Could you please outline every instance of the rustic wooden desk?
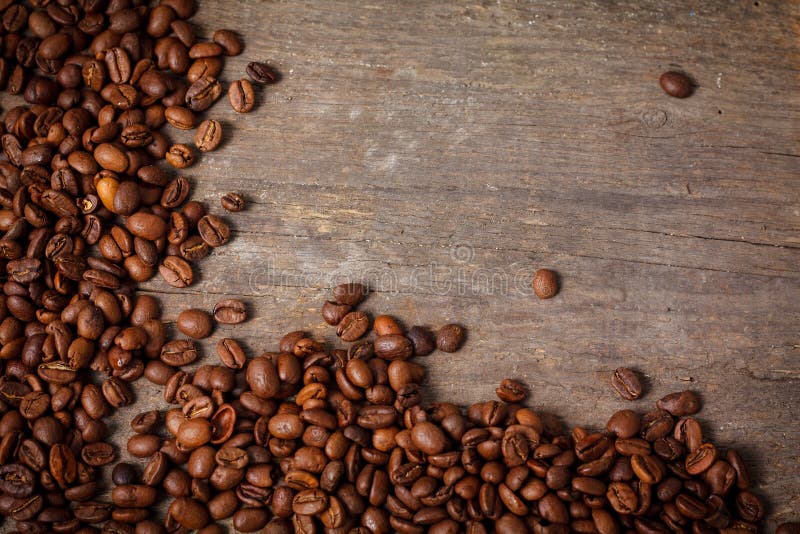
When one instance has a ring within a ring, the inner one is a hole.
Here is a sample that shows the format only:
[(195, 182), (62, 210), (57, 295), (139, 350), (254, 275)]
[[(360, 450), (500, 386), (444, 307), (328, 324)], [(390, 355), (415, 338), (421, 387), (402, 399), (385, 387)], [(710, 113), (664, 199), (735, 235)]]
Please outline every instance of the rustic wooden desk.
[[(465, 403), (490, 398), (502, 377), (517, 377), (532, 386), (531, 406), (561, 415), (566, 423), (598, 427), (624, 404), (608, 386), (609, 370), (621, 365), (637, 368), (647, 377), (649, 393), (634, 406), (644, 411), (666, 392), (689, 387), (701, 393), (706, 406), (700, 415), (706, 431), (723, 445), (740, 444), (757, 477), (757, 492), (769, 500), (770, 528), (800, 511), (800, 115), (800, 11), (795, 3), (776, 0), (692, 2), (628, 1), (609, 2), (249, 1), (204, 2), (195, 20), (205, 31), (227, 26), (240, 32), (247, 43), (244, 55), (227, 60), (225, 79), (242, 77), (248, 60), (271, 61), (283, 74), (282, 82), (262, 92), (255, 112), (238, 116), (222, 101), (209, 114), (223, 121), (227, 142), (189, 169), (195, 196), (220, 213), (219, 196), (232, 189), (248, 196), (249, 209), (233, 217), (234, 240), (202, 263), (200, 278), (189, 290), (175, 291), (157, 279), (145, 287), (163, 298), (167, 320), (189, 305), (210, 308), (220, 297), (245, 295), (253, 318), (240, 326), (219, 328), (205, 346), (206, 361), (217, 361), (212, 347), (223, 335), (241, 339), (253, 354), (273, 349), (282, 333), (302, 327), (321, 339), (336, 340), (317, 312), (333, 283), (348, 279), (365, 280), (374, 289), (365, 306), (371, 313), (392, 313), (409, 325), (460, 322), (469, 328), (468, 344), (456, 354), (435, 354), (426, 360), (434, 398)], [(697, 82), (696, 93), (686, 101), (670, 98), (659, 89), (658, 75), (671, 68), (685, 69)], [(534, 270), (546, 265), (562, 276), (562, 292), (552, 301), (537, 301), (528, 287)], [(128, 436), (127, 418), (150, 405), (165, 409), (158, 389), (140, 381), (137, 386), (140, 404), (119, 414), (118, 443)]]

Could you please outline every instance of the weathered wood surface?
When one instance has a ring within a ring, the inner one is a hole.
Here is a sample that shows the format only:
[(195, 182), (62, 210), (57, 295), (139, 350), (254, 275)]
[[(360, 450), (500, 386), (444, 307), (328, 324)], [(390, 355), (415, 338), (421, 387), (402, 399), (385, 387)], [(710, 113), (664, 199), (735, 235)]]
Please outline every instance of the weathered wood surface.
[[(246, 40), (246, 53), (228, 61), (225, 78), (240, 77), (248, 60), (267, 60), (281, 69), (283, 81), (265, 90), (254, 113), (239, 117), (223, 101), (210, 112), (225, 124), (227, 143), (189, 169), (195, 196), (222, 212), (217, 199), (230, 189), (246, 193), (250, 207), (230, 219), (236, 238), (202, 263), (200, 280), (187, 291), (176, 291), (157, 280), (146, 287), (162, 297), (167, 320), (189, 305), (210, 308), (220, 297), (246, 295), (253, 318), (241, 326), (219, 328), (205, 344), (205, 361), (215, 361), (213, 346), (221, 335), (240, 338), (253, 354), (274, 347), (283, 332), (301, 328), (334, 343), (335, 333), (320, 320), (318, 310), (333, 283), (351, 279), (368, 281), (373, 291), (364, 308), (373, 313), (391, 312), (408, 324), (439, 325), (456, 320), (469, 328), (469, 341), (460, 352), (427, 358), (432, 398), (467, 403), (492, 397), (495, 385), (508, 375), (526, 381), (532, 388), (531, 406), (560, 414), (566, 423), (600, 427), (611, 412), (624, 406), (607, 384), (609, 371), (621, 364), (639, 369), (648, 378), (649, 392), (635, 407), (646, 411), (662, 394), (688, 386), (703, 394), (705, 430), (719, 443), (741, 445), (758, 478), (757, 492), (769, 500), (770, 529), (800, 510), (800, 186), (800, 93), (798, 89), (800, 9), (794, 1), (643, 2), (387, 2), (291, 1), (203, 2), (195, 19), (207, 32), (222, 26), (238, 30)], [(669, 68), (686, 69), (699, 86), (686, 101), (669, 98), (658, 87), (658, 74)], [(528, 289), (533, 270), (547, 265), (562, 276), (562, 292), (552, 301), (537, 301)], [(164, 409), (159, 390), (141, 381), (137, 386), (141, 403), (119, 415), (124, 418), (151, 405)], [(129, 429), (121, 419), (116, 437), (123, 444)]]
[[(465, 347), (454, 355), (437, 354), (427, 359), (433, 398), (467, 403), (491, 397), (499, 380), (511, 375), (532, 385), (532, 406), (561, 414), (567, 423), (599, 427), (622, 403), (606, 384), (609, 371), (620, 365), (634, 366), (649, 378), (649, 395), (635, 406), (644, 410), (665, 393), (688, 386), (703, 394), (705, 428), (721, 444), (741, 444), (758, 477), (758, 492), (769, 499), (771, 520), (786, 520), (800, 509), (800, 156), (800, 92), (798, 88), (800, 9), (795, 2), (746, 2), (316, 2), (280, 2), (205, 2), (195, 19), (208, 31), (223, 25), (239, 30), (246, 40), (246, 53), (227, 62), (227, 79), (240, 76), (248, 59), (268, 60), (281, 68), (284, 80), (264, 92), (256, 112), (239, 117), (224, 103), (211, 112), (225, 123), (229, 142), (191, 169), (196, 195), (218, 209), (218, 196), (232, 189), (248, 194), (249, 210), (231, 218), (236, 238), (202, 264), (201, 280), (188, 291), (174, 293), (158, 282), (147, 287), (163, 295), (168, 319), (187, 305), (210, 307), (221, 296), (247, 295), (254, 319), (235, 328), (220, 328), (207, 345), (206, 358), (214, 361), (213, 344), (223, 334), (243, 339), (253, 354), (272, 348), (284, 332), (301, 328), (334, 342), (333, 330), (320, 321), (318, 310), (333, 283), (349, 279), (366, 280), (374, 290), (365, 307), (373, 313), (392, 312), (408, 324), (464, 323), (471, 334)], [(656, 84), (659, 73), (675, 66), (692, 74), (699, 87), (686, 101), (668, 98)], [(532, 271), (542, 265), (559, 270), (564, 288), (553, 301), (537, 302), (528, 289)]]

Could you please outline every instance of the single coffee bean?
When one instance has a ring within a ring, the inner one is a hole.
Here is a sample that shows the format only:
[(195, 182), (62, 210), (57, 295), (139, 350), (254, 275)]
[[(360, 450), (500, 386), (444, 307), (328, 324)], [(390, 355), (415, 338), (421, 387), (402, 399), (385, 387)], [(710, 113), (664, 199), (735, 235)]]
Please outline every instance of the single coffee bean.
[(246, 68), (246, 72), (253, 82), (261, 84), (269, 84), (274, 83), (277, 79), (277, 73), (268, 65), (261, 62), (250, 62)]
[(346, 304), (342, 304), (332, 301), (326, 301), (323, 305), (321, 313), (324, 321), (329, 324), (334, 326), (338, 325), (347, 314), (351, 311), (352, 307)]
[[(213, 330), (213, 323), (211, 315), (202, 310), (196, 309), (188, 309), (180, 312), (177, 318), (176, 325), (180, 332), (189, 337), (196, 339), (203, 339), (210, 336)], [(215, 308), (215, 318), (217, 316)]]
[(436, 341), (437, 348), (441, 351), (451, 353), (457, 351), (463, 343), (466, 334), (464, 329), (459, 325), (453, 324), (449, 324), (442, 327), (437, 334)]
[(221, 324), (239, 324), (245, 321), (247, 317), (247, 312), (246, 305), (243, 301), (236, 299), (224, 299), (215, 304), (213, 312), (214, 319)]
[(231, 106), (237, 113), (246, 113), (252, 110), (255, 104), (255, 96), (252, 84), (249, 80), (241, 79), (233, 82), (230, 84), (228, 95)]
[(344, 316), (338, 325), (337, 334), (343, 341), (351, 342), (355, 341), (364, 335), (369, 330), (369, 317), (365, 312), (359, 311), (353, 311)]
[(367, 289), (364, 285), (357, 283), (346, 283), (333, 287), (333, 300), (338, 303), (352, 306), (356, 306), (366, 297)]
[(195, 156), (192, 148), (186, 144), (179, 143), (171, 146), (165, 156), (166, 161), (175, 168), (180, 169), (185, 169), (193, 164)]
[(194, 139), (194, 143), (198, 150), (202, 152), (209, 152), (214, 150), (220, 145), (222, 138), (222, 127), (219, 121), (212, 119), (206, 119), (198, 127), (195, 133)]
[(541, 299), (548, 299), (553, 297), (558, 293), (559, 289), (556, 273), (548, 269), (540, 269), (535, 272), (532, 285), (535, 295)]
[(618, 368), (613, 371), (611, 378), (611, 384), (620, 396), (626, 400), (632, 401), (638, 399), (642, 393), (642, 388), (641, 383), (635, 371), (627, 368)]
[(221, 204), (223, 208), (230, 212), (238, 212), (243, 211), (245, 207), (245, 203), (244, 199), (240, 194), (233, 192), (229, 192), (222, 196), (221, 200)]
[(693, 89), (693, 85), (689, 77), (683, 73), (674, 71), (669, 71), (662, 74), (659, 79), (659, 83), (664, 92), (671, 96), (678, 98), (686, 98), (692, 94)]
[(674, 416), (678, 417), (696, 414), (700, 409), (700, 400), (694, 392), (686, 390), (686, 391), (671, 393), (656, 402), (658, 408), (669, 412)]
[(524, 385), (516, 381), (509, 379), (504, 379), (496, 390), (497, 397), (506, 402), (513, 403), (522, 402), (527, 396)]
[(211, 247), (218, 247), (227, 243), (230, 237), (230, 230), (227, 224), (219, 217), (212, 215), (205, 215), (198, 221), (197, 225), (198, 231), (203, 240)]
[(407, 336), (412, 342), (414, 354), (416, 356), (427, 356), (435, 350), (436, 346), (436, 336), (427, 328), (420, 326), (414, 326), (408, 331)]
[(236, 340), (228, 338), (223, 338), (218, 343), (216, 347), (217, 353), (220, 360), (225, 366), (234, 369), (242, 369), (246, 362), (246, 356), (242, 348)]

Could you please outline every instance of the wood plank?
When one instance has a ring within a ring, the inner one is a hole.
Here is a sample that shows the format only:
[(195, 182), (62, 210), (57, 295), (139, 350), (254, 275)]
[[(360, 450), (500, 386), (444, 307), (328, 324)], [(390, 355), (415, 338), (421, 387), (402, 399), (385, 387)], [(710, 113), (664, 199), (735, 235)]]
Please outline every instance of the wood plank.
[[(219, 213), (218, 197), (233, 189), (247, 194), (249, 209), (231, 217), (235, 239), (202, 263), (197, 284), (179, 292), (154, 279), (144, 288), (162, 297), (168, 322), (187, 306), (211, 307), (221, 297), (245, 295), (254, 317), (243, 325), (219, 328), (205, 346), (204, 362), (215, 361), (213, 346), (222, 335), (241, 339), (251, 355), (273, 348), (282, 333), (300, 328), (334, 344), (336, 338), (317, 313), (332, 284), (348, 279), (366, 280), (373, 290), (364, 308), (373, 314), (391, 312), (407, 324), (441, 325), (454, 320), (467, 326), (470, 339), (460, 352), (426, 358), (432, 399), (467, 403), (490, 398), (499, 380), (511, 375), (532, 385), (531, 406), (561, 415), (566, 423), (600, 428), (609, 414), (624, 406), (607, 385), (608, 371), (622, 364), (637, 368), (648, 378), (648, 395), (633, 406), (645, 411), (663, 394), (688, 387), (702, 393), (704, 429), (719, 443), (740, 447), (758, 479), (755, 491), (769, 501), (769, 530), (800, 510), (800, 393), (800, 172), (800, 92), (798, 88), (800, 8), (795, 1), (574, 1), (497, 2), (255, 0), (203, 3), (195, 20), (206, 34), (223, 25), (238, 30), (246, 40), (245, 54), (226, 60), (225, 80), (241, 77), (248, 60), (267, 60), (281, 68), (283, 81), (261, 92), (255, 112), (237, 116), (223, 101), (207, 113), (223, 122), (227, 139), (221, 150), (203, 156), (188, 172), (195, 195)], [(113, 424), (117, 444), (128, 439), (127, 418), (148, 406), (164, 408), (158, 389), (141, 381), (136, 385), (140, 404), (120, 411)], [(687, 100), (670, 99), (658, 88), (658, 75), (669, 68), (685, 69), (698, 84), (695, 94)], [(532, 297), (529, 284), (533, 271), (542, 265), (557, 269), (563, 280), (561, 295), (546, 303)], [(189, 134), (172, 130), (170, 138), (187, 141)]]

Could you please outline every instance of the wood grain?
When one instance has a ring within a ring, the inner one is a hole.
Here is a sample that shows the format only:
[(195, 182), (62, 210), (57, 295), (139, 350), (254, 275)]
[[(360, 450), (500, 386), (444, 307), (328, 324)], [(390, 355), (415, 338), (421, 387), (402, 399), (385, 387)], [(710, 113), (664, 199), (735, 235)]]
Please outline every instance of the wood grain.
[[(245, 36), (246, 54), (228, 61), (224, 75), (234, 80), (250, 59), (268, 60), (280, 68), (284, 80), (262, 92), (256, 112), (239, 117), (224, 104), (212, 109), (230, 134), (224, 149), (208, 155), (192, 170), (196, 196), (215, 206), (228, 189), (247, 193), (250, 208), (232, 220), (236, 239), (202, 264), (202, 279), (187, 292), (163, 295), (168, 319), (187, 305), (211, 306), (221, 296), (247, 295), (254, 319), (238, 327), (220, 329), (207, 347), (223, 334), (243, 339), (253, 354), (273, 347), (282, 334), (301, 327), (335, 344), (334, 331), (319, 320), (318, 309), (334, 282), (352, 279), (367, 281), (373, 290), (365, 308), (374, 313), (392, 312), (409, 325), (459, 322), (469, 327), (469, 343), (458, 353), (427, 358), (431, 398), (467, 403), (490, 398), (498, 381), (509, 375), (532, 385), (532, 406), (562, 415), (566, 423), (598, 427), (623, 404), (607, 386), (608, 371), (620, 365), (634, 366), (647, 376), (649, 393), (636, 407), (645, 411), (664, 393), (687, 387), (700, 391), (706, 404), (701, 416), (709, 435), (723, 444), (741, 446), (758, 477), (757, 492), (769, 500), (771, 521), (788, 520), (799, 507), (800, 321), (800, 93), (798, 89), (798, 7), (787, 2), (595, 2), (288, 2), (206, 3), (196, 18), (209, 32), (223, 22)], [(528, 287), (533, 270), (544, 265), (559, 270), (563, 291), (551, 302), (536, 301)], [(699, 85), (686, 101), (667, 97), (656, 83), (661, 71), (684, 68)], [(152, 283), (151, 291), (172, 293), (161, 283)]]
[[(242, 117), (222, 102), (208, 113), (223, 122), (227, 142), (189, 169), (195, 196), (220, 213), (219, 196), (234, 189), (247, 195), (248, 210), (230, 217), (235, 239), (201, 264), (199, 281), (183, 292), (154, 280), (145, 289), (162, 296), (167, 320), (189, 305), (210, 308), (220, 297), (246, 295), (253, 319), (236, 327), (220, 327), (206, 344), (205, 361), (215, 361), (213, 346), (222, 335), (240, 338), (252, 354), (273, 348), (283, 333), (301, 328), (335, 344), (335, 333), (320, 320), (318, 310), (334, 283), (350, 279), (367, 281), (373, 291), (364, 307), (373, 314), (391, 312), (405, 323), (437, 326), (454, 321), (468, 326), (469, 340), (460, 352), (428, 357), (430, 398), (467, 403), (491, 398), (499, 380), (511, 376), (531, 384), (531, 406), (561, 415), (566, 423), (600, 428), (612, 412), (625, 406), (608, 385), (609, 371), (621, 364), (639, 369), (648, 380), (648, 394), (634, 406), (643, 411), (668, 392), (689, 387), (702, 394), (704, 428), (719, 444), (740, 446), (757, 477), (756, 492), (769, 501), (769, 527), (794, 517), (800, 507), (800, 337), (800, 151), (800, 92), (798, 88), (800, 13), (797, 2), (770, 1), (479, 2), (255, 1), (203, 3), (195, 20), (207, 35), (219, 26), (235, 29), (246, 39), (245, 54), (226, 61), (225, 80), (242, 77), (248, 60), (266, 60), (281, 69), (282, 82), (261, 92), (255, 112)], [(670, 99), (657, 85), (661, 71), (682, 68), (697, 82), (696, 94), (685, 100)], [(552, 301), (537, 301), (528, 287), (534, 270), (545, 266), (559, 271), (562, 292)], [(124, 419), (150, 405), (165, 409), (158, 390), (142, 381), (136, 385), (141, 404), (118, 415), (116, 440), (122, 445), (129, 432)], [(189, 139), (183, 132), (169, 131), (174, 140)]]

